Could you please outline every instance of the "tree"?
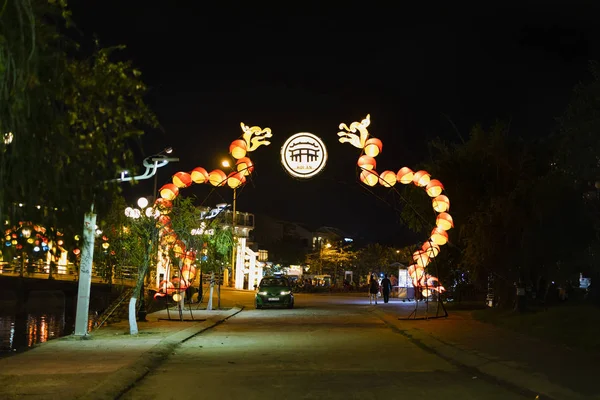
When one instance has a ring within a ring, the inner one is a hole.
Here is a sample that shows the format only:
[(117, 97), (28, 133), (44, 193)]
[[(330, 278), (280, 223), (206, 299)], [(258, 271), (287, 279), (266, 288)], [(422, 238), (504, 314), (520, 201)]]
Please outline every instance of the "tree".
[(7, 211), (13, 204), (22, 203), (24, 212), (32, 214), (39, 205), (46, 211), (39, 223), (49, 226), (60, 225), (65, 234), (80, 231), (83, 214), (94, 201), (101, 213), (119, 187), (110, 181), (123, 170), (135, 170), (131, 146), (143, 133), (143, 129), (157, 125), (156, 118), (143, 101), (146, 89), (137, 70), (128, 62), (113, 61), (112, 53), (119, 48), (107, 49), (97, 46), (90, 56), (77, 51), (78, 45), (60, 32), (69, 22), (70, 13), (64, 0), (47, 2), (24, 0), (6, 0), (0, 14), (0, 39), (2, 46), (0, 57), (0, 127), (4, 140), (0, 141), (0, 183), (4, 189), (0, 195), (0, 220), (4, 220)]
[(363, 277), (370, 273), (378, 273), (388, 268), (389, 264), (395, 261), (394, 258), (395, 251), (389, 248), (376, 243), (374, 244), (369, 244), (360, 250), (359, 251), (356, 257), (356, 270), (359, 277)]
[[(550, 142), (546, 139), (526, 140), (510, 135), (507, 125), (497, 123), (487, 131), (475, 125), (467, 142), (456, 144), (436, 140), (431, 143), (431, 160), (421, 166), (443, 182), (451, 202), (450, 214), (454, 217), (455, 229), (450, 231), (450, 245), (460, 248), (460, 261), (455, 265), (477, 282), (481, 288), (485, 287), (489, 273), (497, 277), (498, 290), (503, 300), (510, 304), (515, 292), (514, 283), (519, 281), (534, 285), (539, 277), (552, 272), (551, 266), (569, 257), (567, 249), (581, 248), (581, 240), (571, 232), (586, 232), (585, 216), (582, 212), (582, 199), (566, 176), (553, 166)], [(435, 218), (431, 214), (431, 200), (418, 189), (411, 186), (404, 190), (404, 196), (412, 206), (404, 208), (402, 216), (410, 227), (425, 233), (433, 229)]]

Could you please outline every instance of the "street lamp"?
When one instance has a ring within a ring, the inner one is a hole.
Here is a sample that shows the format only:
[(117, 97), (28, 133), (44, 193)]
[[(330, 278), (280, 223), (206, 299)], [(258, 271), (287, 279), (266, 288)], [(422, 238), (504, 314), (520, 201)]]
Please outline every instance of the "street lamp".
[[(235, 265), (237, 249), (236, 242), (236, 198), (237, 200), (236, 192), (236, 188), (233, 188), (232, 216), (232, 242), (233, 240), (232, 249), (232, 253), (231, 260), (233, 281), (235, 287), (236, 273), (236, 265)], [(223, 160), (221, 164), (226, 168), (231, 168), (231, 164), (230, 164), (229, 160)]]
[[(86, 336), (88, 333), (89, 309), (91, 285), (91, 275), (93, 258), (96, 220), (96, 215), (94, 212), (94, 203), (92, 202), (89, 212), (84, 215), (83, 238), (83, 244), (81, 252), (81, 258), (78, 283), (78, 288), (74, 336)], [(169, 154), (173, 150), (169, 148), (154, 156), (149, 157), (143, 160), (143, 165), (146, 169), (143, 174), (136, 176), (126, 176), (127, 174), (121, 173), (119, 178), (110, 180), (107, 182), (123, 182), (148, 179), (156, 175), (157, 169), (164, 166), (173, 161), (179, 161), (179, 159), (167, 157), (164, 153)]]

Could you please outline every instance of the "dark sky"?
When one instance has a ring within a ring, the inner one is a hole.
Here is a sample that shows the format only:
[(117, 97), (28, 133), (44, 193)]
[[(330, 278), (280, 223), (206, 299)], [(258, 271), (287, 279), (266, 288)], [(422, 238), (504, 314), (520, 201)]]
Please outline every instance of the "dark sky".
[[(448, 120), (452, 120), (464, 136), (475, 122), (488, 124), (496, 119), (512, 119), (512, 131), (523, 136), (542, 136), (552, 131), (554, 118), (566, 107), (574, 83), (589, 79), (588, 60), (599, 59), (600, 37), (597, 21), (600, 7), (592, 2), (522, 1), (512, 7), (509, 2), (481, 2), (480, 6), (459, 7), (428, 2), (421, 8), (394, 1), (395, 8), (372, 8), (367, 1), (358, 9), (343, 5), (313, 8), (305, 2), (281, 2), (262, 7), (257, 2), (243, 2), (253, 7), (241, 7), (235, 2), (214, 2), (223, 8), (201, 1), (71, 0), (74, 19), (86, 38), (96, 33), (103, 45), (126, 44), (126, 55), (141, 69), (151, 90), (148, 98), (165, 131), (149, 133), (143, 141), (143, 151), (147, 156), (172, 145), (181, 161), (159, 170), (159, 187), (176, 171), (189, 171), (195, 167), (217, 168), (231, 141), (241, 135), (239, 122), (273, 128), (272, 146), (263, 147), (251, 154), (257, 168), (252, 182), (239, 192), (238, 209), (319, 225), (332, 225), (373, 237), (403, 237), (405, 230), (397, 224), (393, 209), (364, 190), (356, 179), (357, 148), (336, 142), (339, 122), (351, 123), (371, 114), (370, 134), (383, 140), (383, 153), (377, 158), (379, 171), (415, 165), (425, 156), (427, 141), (437, 136), (456, 141), (457, 135)], [(279, 164), (279, 151), (287, 136), (302, 130), (322, 136), (330, 154), (327, 170), (309, 182), (300, 182), (288, 177)], [(231, 191), (196, 185), (186, 191), (211, 205), (230, 199)], [(152, 194), (151, 180), (127, 191), (129, 195)]]

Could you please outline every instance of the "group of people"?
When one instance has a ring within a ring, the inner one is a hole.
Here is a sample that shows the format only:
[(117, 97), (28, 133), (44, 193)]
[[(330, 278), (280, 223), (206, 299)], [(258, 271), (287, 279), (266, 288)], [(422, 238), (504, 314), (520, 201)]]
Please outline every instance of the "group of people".
[(384, 303), (388, 303), (389, 301), (390, 294), (392, 290), (392, 284), (386, 273), (384, 277), (380, 283), (373, 273), (370, 278), (369, 285), (369, 298), (370, 304), (374, 304), (377, 305), (377, 299), (380, 289), (384, 300)]

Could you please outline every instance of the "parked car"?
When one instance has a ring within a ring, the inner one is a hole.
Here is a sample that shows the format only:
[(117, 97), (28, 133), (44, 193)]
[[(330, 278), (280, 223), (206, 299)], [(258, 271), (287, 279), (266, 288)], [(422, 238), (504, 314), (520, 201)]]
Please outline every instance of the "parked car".
[(277, 276), (264, 276), (259, 284), (255, 299), (255, 306), (258, 310), (264, 307), (282, 307), (293, 308), (294, 304), (294, 297), (292, 292), (292, 288), (287, 277)]

